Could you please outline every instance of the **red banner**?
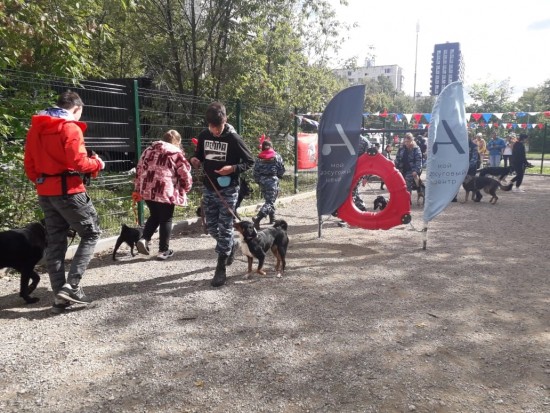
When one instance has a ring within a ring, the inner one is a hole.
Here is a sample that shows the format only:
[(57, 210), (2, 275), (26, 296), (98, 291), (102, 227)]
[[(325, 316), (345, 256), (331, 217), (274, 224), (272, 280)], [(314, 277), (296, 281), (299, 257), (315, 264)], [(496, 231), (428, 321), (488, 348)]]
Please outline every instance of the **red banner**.
[(304, 133), (300, 132), (298, 135), (298, 170), (316, 168), (318, 159), (318, 137), (317, 133)]

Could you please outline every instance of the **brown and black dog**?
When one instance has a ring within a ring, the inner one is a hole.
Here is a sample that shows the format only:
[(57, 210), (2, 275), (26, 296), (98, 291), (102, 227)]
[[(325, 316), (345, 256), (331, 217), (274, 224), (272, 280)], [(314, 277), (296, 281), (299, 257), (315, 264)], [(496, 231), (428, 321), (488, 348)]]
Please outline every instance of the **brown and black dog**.
[(413, 179), (413, 183), (412, 190), (415, 190), (417, 193), (417, 205), (419, 206), (423, 206), (425, 202), (425, 185), (419, 175), (415, 178), (417, 179)]
[(284, 273), (286, 265), (286, 254), (289, 242), (287, 231), (288, 226), (285, 220), (276, 220), (272, 227), (257, 231), (252, 221), (236, 221), (233, 226), (239, 233), (241, 240), (240, 246), (243, 255), (247, 256), (248, 262), (248, 272), (245, 278), (248, 278), (252, 272), (252, 266), (254, 258), (258, 259), (258, 265), (256, 272), (261, 275), (267, 274), (262, 270), (267, 251), (271, 250), (277, 260), (276, 265), (277, 277), (281, 277)]
[(500, 181), (505, 180), (505, 179), (508, 175), (510, 172), (510, 167), (486, 167), (481, 169), (480, 169), (476, 172), (478, 172), (480, 177), (482, 177), (488, 175), (492, 176), (496, 178)]
[(504, 191), (510, 191), (514, 187), (512, 183), (508, 185), (503, 185), (498, 181), (487, 176), (475, 177), (467, 174), (462, 185), (466, 193), (465, 199), (464, 203), (468, 201), (470, 192), (473, 192), (472, 200), (475, 202), (480, 202), (482, 197), (481, 190), (484, 190), (484, 192), (491, 195), (490, 203), (494, 205), (498, 199), (496, 192), (499, 188)]
[(29, 304), (39, 301), (39, 298), (30, 296), (40, 282), (40, 277), (34, 269), (36, 265), (42, 258), (46, 244), (46, 233), (44, 225), (38, 222), (34, 222), (29, 224), (23, 228), (4, 231), (0, 233), (0, 268), (12, 268), (21, 273), (20, 284), (20, 291), (19, 295)]

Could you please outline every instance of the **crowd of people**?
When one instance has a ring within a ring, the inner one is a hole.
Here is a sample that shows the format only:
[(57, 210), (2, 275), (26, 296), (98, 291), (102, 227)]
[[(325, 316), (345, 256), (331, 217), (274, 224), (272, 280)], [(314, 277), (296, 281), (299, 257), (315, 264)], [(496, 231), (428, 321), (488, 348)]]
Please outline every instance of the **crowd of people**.
[[(511, 180), (514, 184), (513, 191), (524, 192), (521, 187), (525, 169), (529, 165), (526, 156), (524, 143), (527, 139), (527, 134), (520, 134), (519, 138), (515, 133), (509, 133), (505, 139), (499, 137), (497, 132), (493, 132), (488, 142), (484, 139), (483, 134), (480, 132), (476, 134), (470, 133), (468, 142), (469, 146), (469, 163), (467, 175), (474, 176), (478, 170), (484, 166), (499, 167), (503, 164), (503, 168), (509, 168), (507, 173), (514, 176)], [(398, 145), (394, 161), (396, 169), (400, 171), (406, 182), (407, 189), (411, 194), (416, 188), (417, 178), (421, 175), (427, 161), (427, 139), (425, 134), (419, 134), (415, 136), (409, 132), (401, 140), (393, 141)], [(354, 188), (354, 200), (359, 209), (364, 210), (364, 204), (359, 195), (357, 188)], [(391, 160), (392, 145), (387, 145), (381, 153)], [(381, 181), (380, 190), (384, 189), (384, 182)]]
[[(133, 200), (145, 202), (150, 212), (137, 245), (138, 251), (148, 256), (151, 252), (151, 238), (158, 229), (159, 235), (157, 259), (165, 260), (173, 256), (174, 251), (169, 247), (175, 206), (187, 206), (187, 194), (193, 185), (192, 168), (202, 171), (202, 206), (204, 210), (206, 231), (214, 238), (217, 263), (211, 282), (212, 287), (220, 287), (226, 283), (226, 267), (233, 263), (238, 241), (234, 236), (233, 229), (241, 174), (252, 168), (265, 201), (254, 221), (257, 227), (264, 216), (275, 221), (275, 204), (279, 190), (279, 181), (285, 172), (283, 158), (274, 150), (272, 142), (266, 139), (256, 160), (242, 138), (227, 121), (226, 109), (221, 102), (212, 102), (205, 112), (206, 127), (198, 136), (194, 155), (188, 160), (181, 144), (181, 135), (175, 130), (170, 130), (144, 150), (137, 164)], [(93, 301), (84, 292), (80, 283), (91, 259), (100, 234), (99, 218), (85, 187), (83, 173), (96, 177), (106, 165), (100, 157), (86, 150), (84, 139), (86, 124), (79, 121), (85, 105), (77, 93), (68, 90), (60, 95), (55, 105), (40, 112), (32, 118), (25, 148), (24, 163), (26, 175), (35, 184), (39, 204), (42, 209), (47, 237), (46, 262), (54, 297), (52, 313), (61, 314), (72, 304), (88, 304)], [(67, 272), (65, 266), (65, 258), (68, 246), (67, 233), (72, 227), (81, 239)]]
[[(251, 169), (265, 201), (254, 218), (254, 226), (259, 229), (261, 220), (268, 217), (271, 224), (275, 221), (275, 205), (279, 191), (279, 181), (285, 173), (283, 158), (275, 150), (270, 140), (263, 140), (258, 157), (254, 157), (243, 139), (227, 121), (226, 109), (221, 102), (212, 102), (205, 112), (206, 127), (198, 136), (194, 153), (188, 161), (181, 145), (182, 137), (176, 130), (168, 130), (160, 140), (154, 142), (144, 151), (137, 164), (133, 198), (144, 201), (150, 212), (137, 246), (139, 253), (150, 255), (152, 235), (158, 230), (159, 234), (157, 259), (165, 260), (173, 256), (170, 244), (174, 207), (187, 205), (187, 194), (193, 185), (192, 168), (203, 170), (202, 201), (206, 231), (214, 239), (217, 262), (211, 282), (212, 287), (220, 287), (226, 283), (226, 268), (232, 264), (238, 244), (233, 229), (241, 174)], [(39, 204), (43, 212), (47, 238), (46, 262), (54, 297), (52, 312), (61, 313), (72, 304), (88, 304), (92, 300), (85, 295), (80, 283), (91, 259), (100, 234), (98, 215), (86, 190), (83, 173), (95, 177), (106, 165), (100, 157), (86, 149), (83, 134), (87, 127), (80, 119), (85, 105), (77, 93), (68, 91), (60, 95), (55, 106), (45, 109), (32, 118), (25, 148), (24, 164), (27, 177), (35, 184)], [(481, 164), (481, 160), (488, 154), (490, 166), (498, 167), (504, 159), (504, 166), (514, 172), (515, 190), (520, 191), (527, 162), (525, 149), (526, 133), (517, 137), (512, 132), (505, 141), (495, 131), (487, 144), (480, 133), (469, 138), (470, 162), (468, 174), (474, 174)], [(427, 158), (427, 144), (425, 136), (406, 133), (395, 155), (394, 164), (404, 177), (408, 191), (412, 192)], [(65, 256), (68, 248), (67, 233), (70, 227), (80, 236), (80, 241), (67, 272), (65, 266)], [(367, 138), (361, 137), (357, 155), (365, 153), (372, 145)], [(367, 209), (360, 199), (357, 186), (353, 191), (354, 200), (359, 209)], [(391, 160), (393, 148), (388, 144), (382, 150), (382, 155)]]

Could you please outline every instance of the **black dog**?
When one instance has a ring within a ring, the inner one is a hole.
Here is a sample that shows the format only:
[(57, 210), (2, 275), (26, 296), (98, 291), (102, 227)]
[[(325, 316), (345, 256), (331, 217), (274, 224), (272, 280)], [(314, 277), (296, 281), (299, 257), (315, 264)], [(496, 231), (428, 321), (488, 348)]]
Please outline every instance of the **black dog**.
[(500, 181), (501, 181), (506, 178), (506, 177), (510, 172), (510, 167), (486, 167), (478, 170), (480, 178), (481, 177), (488, 175), (492, 176), (496, 178)]
[(122, 243), (126, 243), (131, 249), (131, 253), (132, 257), (135, 256), (134, 251), (134, 247), (136, 247), (136, 244), (141, 237), (143, 233), (143, 229), (138, 227), (139, 228), (131, 228), (124, 224), (122, 224), (120, 235), (117, 239), (113, 252), (112, 256), (113, 260), (117, 260), (115, 256), (117, 251)]
[[(245, 178), (241, 177), (239, 179), (239, 190), (238, 197), (234, 212), (238, 219), (240, 220), (240, 216), (237, 212), (237, 210), (240, 206), (242, 202), (245, 198), (249, 198), (253, 193), (253, 189), (249, 185)], [(204, 218), (202, 212), (202, 204), (198, 207), (196, 211), (196, 215)]]
[(256, 272), (264, 276), (266, 272), (262, 270), (267, 251), (271, 250), (277, 260), (276, 267), (277, 277), (281, 277), (284, 273), (286, 265), (286, 254), (289, 242), (287, 231), (288, 226), (285, 220), (276, 220), (273, 226), (259, 231), (254, 228), (253, 222), (249, 221), (239, 221), (234, 223), (234, 228), (239, 232), (241, 239), (241, 250), (248, 260), (248, 272), (246, 278), (248, 278), (252, 272), (252, 266), (254, 258), (258, 259), (258, 266)]
[(40, 281), (40, 277), (34, 270), (35, 265), (41, 260), (46, 246), (46, 233), (44, 225), (38, 222), (29, 224), (24, 228), (20, 229), (16, 229), (0, 232), (0, 268), (10, 267), (21, 273), (20, 286), (20, 291), (19, 295), (29, 304), (39, 301), (39, 298), (29, 296), (36, 288)]
[(512, 182), (508, 185), (503, 185), (498, 181), (492, 178), (485, 176), (475, 177), (468, 175), (464, 178), (463, 187), (466, 192), (465, 201), (463, 202), (467, 202), (471, 191), (475, 195), (471, 198), (476, 202), (480, 202), (482, 197), (480, 190), (484, 190), (486, 193), (491, 195), (490, 203), (494, 205), (498, 199), (496, 192), (499, 188), (504, 191), (510, 191), (513, 186)]
[(387, 199), (383, 196), (380, 195), (376, 197), (374, 201), (374, 209), (375, 211), (379, 209), (381, 211), (385, 209), (387, 205), (388, 202)]

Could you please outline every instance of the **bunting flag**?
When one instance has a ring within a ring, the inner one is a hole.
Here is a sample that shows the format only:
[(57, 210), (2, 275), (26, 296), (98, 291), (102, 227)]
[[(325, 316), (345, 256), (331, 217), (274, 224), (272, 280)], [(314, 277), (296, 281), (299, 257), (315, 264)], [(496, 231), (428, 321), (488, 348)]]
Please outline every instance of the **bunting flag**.
[[(544, 129), (544, 123), (537, 122), (535, 123), (529, 123), (530, 117), (541, 115), (545, 117), (550, 117), (550, 111), (532, 112), (527, 112), (522, 111), (518, 112), (509, 112), (505, 113), (501, 112), (487, 113), (465, 113), (465, 119), (468, 121), (473, 118), (474, 122), (468, 122), (469, 129), (487, 128), (491, 129), (501, 127), (505, 129)], [(432, 114), (428, 113), (390, 113), (385, 108), (383, 112), (363, 112), (362, 116), (366, 118), (370, 116), (376, 117), (389, 118), (397, 122), (405, 121), (411, 128), (422, 129), (429, 127), (423, 124), (430, 124)], [(318, 122), (308, 118), (303, 115), (295, 115), (301, 124), (303, 122), (318, 127)], [(512, 117), (520, 122), (506, 121), (502, 122), (504, 115)], [(491, 122), (492, 117), (496, 118), (499, 122)], [(321, 116), (321, 114), (317, 113), (307, 115)], [(422, 122), (423, 118), (426, 121)]]
[[(464, 104), (463, 87), (462, 82), (453, 82), (446, 86), (438, 97), (434, 105), (428, 136), (428, 151), (425, 187), (426, 185), (424, 212), (424, 235), (426, 236), (428, 223), (445, 209), (458, 192), (467, 172), (469, 152)], [(426, 245), (426, 237), (424, 241), (424, 250)]]
[(318, 216), (333, 214), (346, 199), (349, 194), (357, 160), (357, 150), (360, 138), (362, 113), (365, 93), (365, 84), (347, 88), (338, 93), (328, 104), (322, 116), (318, 132), (319, 138), (319, 148), (317, 194), (317, 204)]

